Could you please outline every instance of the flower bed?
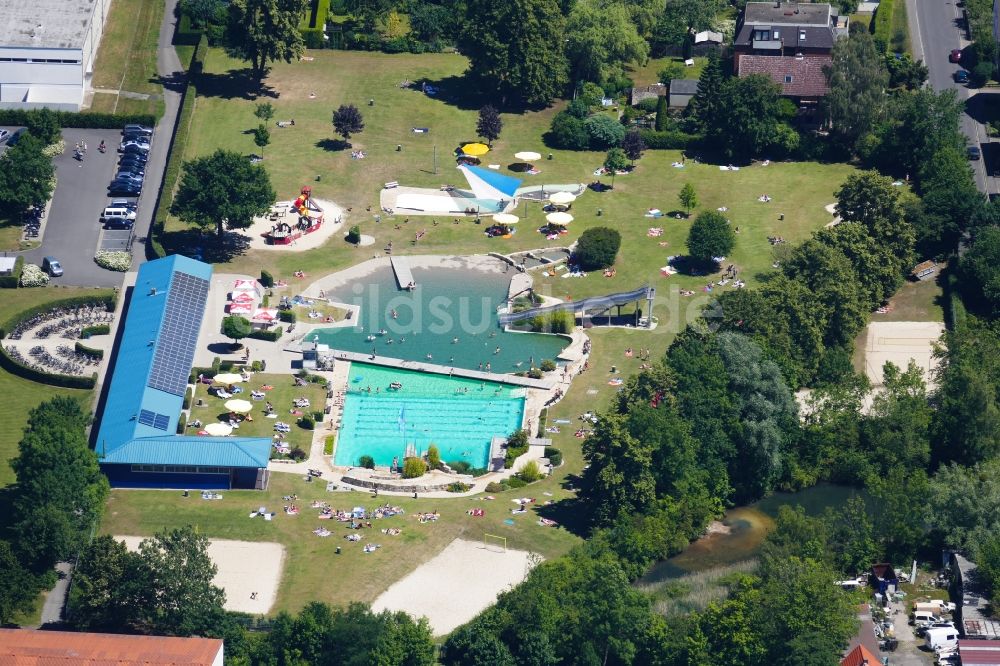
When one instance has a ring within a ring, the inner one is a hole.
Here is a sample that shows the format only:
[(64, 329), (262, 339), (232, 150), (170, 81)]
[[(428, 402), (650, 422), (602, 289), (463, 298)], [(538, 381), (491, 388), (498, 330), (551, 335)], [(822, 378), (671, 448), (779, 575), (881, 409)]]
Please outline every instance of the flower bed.
[(21, 273), (20, 284), (23, 287), (37, 287), (46, 285), (49, 281), (49, 277), (37, 264), (25, 264)]
[(103, 268), (114, 271), (123, 272), (127, 271), (131, 268), (132, 258), (130, 252), (120, 251), (106, 251), (102, 250), (97, 252), (95, 256), (95, 262)]

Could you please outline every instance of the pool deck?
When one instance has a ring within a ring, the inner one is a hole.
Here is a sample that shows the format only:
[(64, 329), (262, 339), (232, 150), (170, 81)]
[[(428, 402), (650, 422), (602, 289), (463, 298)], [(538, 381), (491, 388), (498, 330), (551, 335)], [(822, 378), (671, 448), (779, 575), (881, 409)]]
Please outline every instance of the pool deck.
[(346, 361), (370, 364), (406, 370), (411, 370), (498, 383), (506, 384), (547, 391), (557, 386), (555, 381), (473, 370), (441, 365), (425, 362), (402, 360), (397, 358), (337, 350), (330, 350), (337, 361)]

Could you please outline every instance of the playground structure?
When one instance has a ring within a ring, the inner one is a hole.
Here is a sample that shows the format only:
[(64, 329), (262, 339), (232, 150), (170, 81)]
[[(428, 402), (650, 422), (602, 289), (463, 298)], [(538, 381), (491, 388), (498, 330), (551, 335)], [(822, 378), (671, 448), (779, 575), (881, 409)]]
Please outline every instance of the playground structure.
[[(609, 311), (613, 307), (618, 307), (620, 316), (621, 306), (633, 302), (640, 302), (645, 300), (647, 304), (646, 316), (640, 319), (640, 311), (637, 306), (635, 313), (635, 327), (643, 323), (645, 328), (652, 328), (654, 319), (650, 316), (656, 289), (646, 285), (635, 290), (587, 298), (577, 301), (568, 301), (554, 305), (533, 308), (517, 312), (500, 312), (498, 318), (500, 325), (505, 326), (536, 317), (541, 317), (558, 312), (572, 312), (574, 316), (583, 319)], [(508, 307), (513, 298), (508, 300)], [(611, 314), (608, 318), (610, 323)]]
[[(269, 218), (272, 222), (276, 222), (269, 231), (264, 234), (265, 242), (270, 245), (288, 245), (306, 234), (313, 233), (321, 227), (324, 221), (324, 211), (312, 200), (312, 188), (308, 186), (303, 186), (298, 197), (293, 202), (279, 202), (272, 207)], [(296, 214), (298, 218), (294, 224), (287, 223), (284, 218), (290, 213)]]

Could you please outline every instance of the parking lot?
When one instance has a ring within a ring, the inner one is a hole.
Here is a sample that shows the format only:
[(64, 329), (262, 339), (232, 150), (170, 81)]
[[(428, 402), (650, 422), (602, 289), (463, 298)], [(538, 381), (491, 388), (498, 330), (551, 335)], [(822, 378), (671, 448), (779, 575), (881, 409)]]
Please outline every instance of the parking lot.
[[(116, 149), (120, 142), (120, 132), (116, 130), (93, 130), (65, 129), (62, 133), (66, 148), (62, 154), (56, 156), (53, 161), (57, 176), (57, 185), (45, 224), (41, 247), (25, 253), (26, 262), (41, 264), (43, 256), (54, 256), (60, 261), (65, 272), (63, 276), (51, 279), (53, 284), (96, 286), (117, 286), (121, 284), (122, 274), (101, 269), (94, 261), (94, 255), (100, 243), (102, 231), (98, 218), (108, 201), (107, 186), (116, 171)], [(74, 159), (74, 146), (79, 141), (86, 142), (88, 149), (82, 162)], [(108, 151), (102, 155), (97, 149), (102, 139), (107, 143)]]

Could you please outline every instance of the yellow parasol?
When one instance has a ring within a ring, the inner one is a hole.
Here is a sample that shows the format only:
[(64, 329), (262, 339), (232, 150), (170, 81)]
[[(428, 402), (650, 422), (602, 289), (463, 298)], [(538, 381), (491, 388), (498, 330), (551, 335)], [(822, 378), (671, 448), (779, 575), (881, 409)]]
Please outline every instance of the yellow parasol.
[(463, 146), (461, 150), (463, 154), (473, 156), (480, 156), (484, 155), (490, 151), (490, 147), (485, 144), (479, 143), (470, 143)]

